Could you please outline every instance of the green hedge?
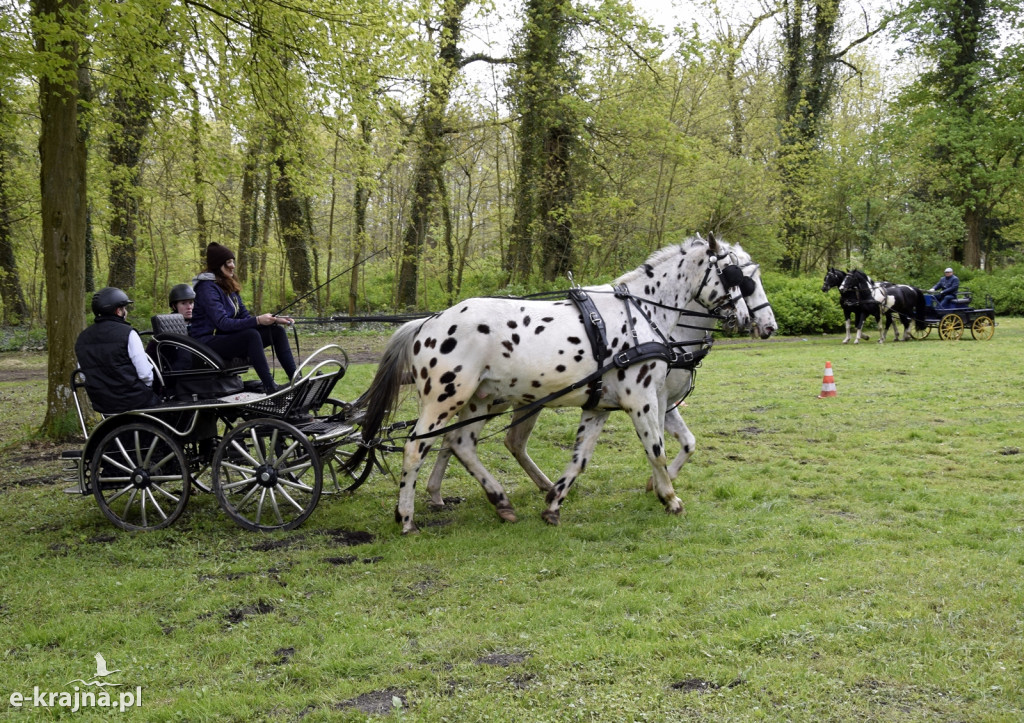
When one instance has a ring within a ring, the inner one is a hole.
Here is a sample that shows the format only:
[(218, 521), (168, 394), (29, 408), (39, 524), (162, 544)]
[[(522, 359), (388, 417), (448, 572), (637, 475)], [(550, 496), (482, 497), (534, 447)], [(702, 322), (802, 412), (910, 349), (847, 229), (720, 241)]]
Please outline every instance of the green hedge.
[(766, 272), (762, 274), (762, 281), (779, 326), (779, 334), (786, 335), (832, 333), (842, 330), (844, 326), (844, 317), (839, 303), (837, 290), (830, 290), (827, 294), (821, 291), (822, 277), (807, 277), (793, 278), (778, 273)]

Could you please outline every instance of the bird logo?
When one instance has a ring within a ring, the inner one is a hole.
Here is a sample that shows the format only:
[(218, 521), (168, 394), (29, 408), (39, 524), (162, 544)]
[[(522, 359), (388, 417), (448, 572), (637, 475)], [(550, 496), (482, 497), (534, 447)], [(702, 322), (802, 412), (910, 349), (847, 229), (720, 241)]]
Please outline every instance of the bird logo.
[(106, 661), (102, 654), (96, 652), (95, 657), (96, 663), (96, 668), (95, 679), (91, 681), (86, 681), (82, 679), (71, 680), (68, 684), (75, 683), (81, 683), (86, 686), (96, 686), (100, 687), (113, 686), (118, 686), (123, 684), (107, 682), (101, 679), (106, 677), (115, 673), (121, 672), (120, 669), (108, 670)]

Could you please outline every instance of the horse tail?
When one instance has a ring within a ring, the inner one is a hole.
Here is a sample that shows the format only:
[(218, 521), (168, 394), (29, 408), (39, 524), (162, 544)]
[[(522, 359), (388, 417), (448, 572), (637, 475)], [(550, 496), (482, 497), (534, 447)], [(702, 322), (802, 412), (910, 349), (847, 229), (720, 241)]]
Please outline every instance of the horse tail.
[(916, 292), (915, 309), (914, 315), (915, 319), (915, 329), (920, 332), (926, 328), (925, 318), (927, 313), (925, 294), (921, 289), (914, 287), (914, 291)]
[(353, 408), (366, 410), (360, 420), (362, 443), (358, 448), (345, 462), (344, 467), (348, 472), (357, 471), (369, 451), (372, 442), (388, 418), (393, 413), (402, 384), (412, 381), (410, 372), (414, 337), (424, 322), (420, 319), (406, 323), (395, 332), (386, 346), (373, 380), (365, 392), (352, 403)]

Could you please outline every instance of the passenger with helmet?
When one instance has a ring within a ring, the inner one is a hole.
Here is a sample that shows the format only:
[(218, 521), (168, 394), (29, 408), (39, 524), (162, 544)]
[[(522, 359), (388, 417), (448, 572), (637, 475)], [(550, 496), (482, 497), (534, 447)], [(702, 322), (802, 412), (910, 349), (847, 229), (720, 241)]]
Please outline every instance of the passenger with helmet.
[(190, 335), (226, 358), (247, 357), (263, 384), (264, 391), (269, 394), (278, 390), (263, 350), (271, 345), (290, 381), (297, 369), (283, 326), (294, 323), (291, 318), (264, 314), (253, 316), (245, 306), (240, 294), (241, 287), (235, 275), (235, 254), (228, 248), (215, 242), (208, 245), (206, 253), (206, 269), (192, 281), (196, 296)]
[[(195, 292), (189, 284), (181, 283), (171, 288), (168, 297), (168, 302), (172, 313), (180, 314), (185, 320), (186, 328), (190, 327), (195, 301)], [(170, 367), (175, 370), (181, 370), (188, 369), (193, 361), (191, 355), (187, 353), (178, 353), (177, 349), (164, 347), (162, 365), (170, 363)], [(157, 342), (152, 340), (146, 347), (146, 353), (152, 359), (157, 359)]]
[(161, 401), (153, 389), (154, 374), (152, 362), (146, 354), (139, 334), (127, 321), (128, 309), (133, 303), (124, 291), (115, 287), (106, 287), (93, 294), (91, 308), (95, 316), (94, 323), (81, 332), (75, 343), (76, 357), (85, 377), (85, 388), (94, 409), (101, 414), (111, 414), (159, 405)]
[(172, 313), (177, 313), (183, 316), (187, 324), (191, 322), (194, 308), (196, 295), (192, 287), (189, 284), (184, 283), (173, 286), (169, 293), (169, 303)]

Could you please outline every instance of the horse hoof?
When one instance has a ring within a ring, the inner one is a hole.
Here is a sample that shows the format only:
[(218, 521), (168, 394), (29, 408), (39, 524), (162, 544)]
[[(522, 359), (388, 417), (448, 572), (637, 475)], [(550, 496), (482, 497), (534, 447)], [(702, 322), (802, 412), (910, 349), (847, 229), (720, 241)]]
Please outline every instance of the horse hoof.
[(684, 508), (681, 502), (677, 498), (666, 504), (665, 509), (668, 514), (678, 515), (683, 514)]
[(410, 524), (403, 527), (402, 532), (403, 535), (415, 535), (420, 533), (420, 529), (414, 524)]
[(437, 502), (432, 500), (428, 502), (428, 508), (434, 511), (441, 511), (446, 509), (446, 505), (443, 501)]
[(649, 478), (647, 482), (645, 491), (648, 493), (652, 492), (654, 489), (654, 482), (653, 477)]
[(517, 522), (517, 518), (512, 507), (503, 507), (496, 510), (499, 517), (502, 521), (513, 523)]
[(558, 511), (545, 510), (542, 514), (542, 519), (550, 525), (554, 526), (558, 526), (560, 523), (560, 512)]

